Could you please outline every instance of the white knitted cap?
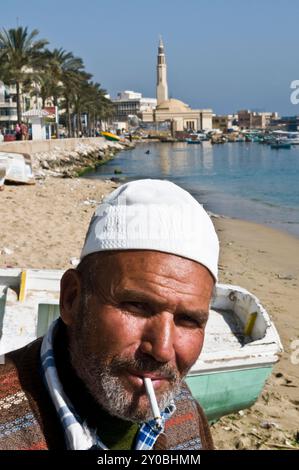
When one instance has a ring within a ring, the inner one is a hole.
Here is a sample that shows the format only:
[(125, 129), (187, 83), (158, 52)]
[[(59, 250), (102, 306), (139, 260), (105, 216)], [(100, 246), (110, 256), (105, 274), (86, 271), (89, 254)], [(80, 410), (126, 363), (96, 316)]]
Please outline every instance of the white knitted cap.
[(155, 250), (180, 256), (193, 260), (205, 266), (212, 274), (217, 282), (219, 247), (219, 242), (211, 219), (203, 208), (188, 192), (171, 182), (163, 180), (146, 179), (129, 182), (119, 187), (103, 199), (103, 202), (99, 204), (91, 220), (81, 255), (81, 260), (88, 254), (101, 251), (138, 249), (143, 250)]

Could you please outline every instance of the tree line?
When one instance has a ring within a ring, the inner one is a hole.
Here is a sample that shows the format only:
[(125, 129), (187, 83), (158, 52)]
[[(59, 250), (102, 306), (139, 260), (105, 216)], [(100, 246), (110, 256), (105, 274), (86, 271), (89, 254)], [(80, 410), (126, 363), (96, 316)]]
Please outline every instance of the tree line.
[[(23, 93), (29, 93), (42, 99), (42, 107), (45, 107), (46, 100), (51, 100), (54, 106), (58, 106), (65, 111), (62, 117), (70, 137), (83, 132), (81, 115), (87, 115), (88, 130), (90, 134), (95, 131), (98, 122), (109, 119), (113, 114), (113, 103), (105, 97), (106, 92), (99, 83), (92, 81), (92, 75), (85, 70), (83, 60), (62, 48), (51, 50), (47, 48), (49, 42), (45, 39), (40, 39), (38, 29), (28, 31), (28, 27), (20, 27), (13, 29), (1, 29), (0, 34), (0, 80), (9, 85), (15, 85), (16, 89), (17, 113), (18, 122), (22, 122), (22, 111), (21, 102)], [(58, 137), (58, 126), (56, 126), (56, 134)]]

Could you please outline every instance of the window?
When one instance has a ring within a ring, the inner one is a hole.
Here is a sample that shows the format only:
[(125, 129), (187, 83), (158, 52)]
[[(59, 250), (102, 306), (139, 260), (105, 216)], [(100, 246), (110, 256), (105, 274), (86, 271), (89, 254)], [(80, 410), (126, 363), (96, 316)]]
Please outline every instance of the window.
[(194, 121), (186, 121), (186, 126), (187, 130), (193, 130), (195, 129), (195, 125)]

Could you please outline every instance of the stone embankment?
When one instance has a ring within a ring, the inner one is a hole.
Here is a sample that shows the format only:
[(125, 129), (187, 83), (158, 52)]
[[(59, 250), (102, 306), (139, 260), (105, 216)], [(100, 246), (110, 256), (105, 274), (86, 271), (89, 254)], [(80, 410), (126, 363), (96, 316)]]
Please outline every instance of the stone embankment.
[(27, 141), (4, 143), (0, 145), (0, 151), (9, 152), (28, 153), (31, 157), (33, 171), (36, 178), (43, 178), (47, 176), (68, 177), (74, 177), (81, 174), (88, 169), (92, 169), (108, 160), (112, 158), (114, 154), (121, 150), (132, 148), (132, 144), (128, 142), (114, 142), (105, 140), (104, 138), (99, 137), (97, 138), (66, 139), (47, 141)]

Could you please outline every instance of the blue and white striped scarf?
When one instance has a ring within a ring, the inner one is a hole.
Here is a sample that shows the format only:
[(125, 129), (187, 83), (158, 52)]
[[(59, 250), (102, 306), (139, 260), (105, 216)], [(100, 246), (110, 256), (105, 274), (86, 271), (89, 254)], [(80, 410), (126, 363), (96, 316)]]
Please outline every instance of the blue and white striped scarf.
[[(97, 434), (95, 430), (90, 429), (87, 424), (81, 420), (69, 399), (65, 394), (56, 369), (53, 347), (53, 340), (56, 330), (59, 326), (60, 318), (52, 323), (47, 333), (43, 339), (41, 349), (41, 362), (44, 380), (61, 422), (64, 431), (67, 448), (70, 450), (80, 450), (97, 449), (108, 450)], [(162, 419), (162, 429), (158, 431), (155, 421), (151, 420), (142, 424), (138, 432), (135, 448), (137, 450), (151, 450), (160, 434), (164, 432), (164, 427), (166, 420), (170, 418), (176, 409), (174, 401), (161, 413)]]

